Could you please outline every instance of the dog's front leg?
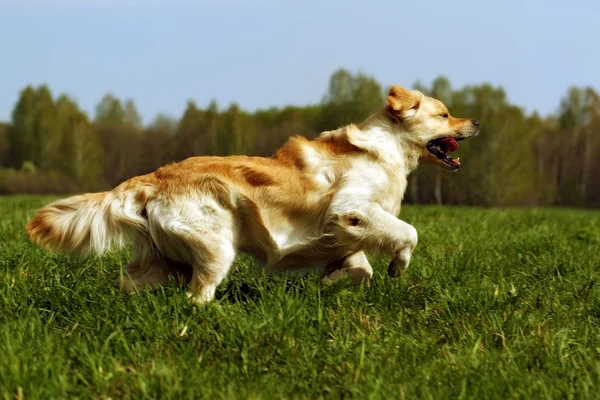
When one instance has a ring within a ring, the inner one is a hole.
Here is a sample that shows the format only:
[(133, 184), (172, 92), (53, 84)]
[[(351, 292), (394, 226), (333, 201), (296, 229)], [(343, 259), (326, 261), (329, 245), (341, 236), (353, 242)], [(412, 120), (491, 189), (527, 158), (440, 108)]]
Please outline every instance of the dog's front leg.
[(418, 236), (415, 228), (382, 209), (378, 204), (371, 203), (357, 209), (339, 213), (338, 226), (348, 234), (347, 238), (356, 242), (361, 249), (370, 249), (390, 255), (392, 259), (388, 268), (388, 275), (392, 277), (399, 276), (409, 265), (413, 251), (417, 244)]

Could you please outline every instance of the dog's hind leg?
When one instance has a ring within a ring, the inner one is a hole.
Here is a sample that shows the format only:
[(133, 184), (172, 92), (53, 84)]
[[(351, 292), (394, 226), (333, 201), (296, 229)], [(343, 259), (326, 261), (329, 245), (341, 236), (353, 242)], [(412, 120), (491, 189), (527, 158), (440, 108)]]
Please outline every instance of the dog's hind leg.
[(363, 250), (358, 252), (354, 253), (326, 265), (323, 272), (322, 283), (325, 284), (332, 284), (346, 277), (350, 278), (353, 284), (357, 285), (363, 283), (368, 285), (373, 273), (372, 268)]
[(150, 236), (140, 233), (135, 238), (133, 248), (133, 259), (127, 267), (125, 272), (120, 278), (118, 284), (119, 288), (127, 293), (131, 293), (137, 290), (151, 290), (168, 284), (171, 277), (177, 282), (186, 281), (190, 280), (192, 268), (191, 266), (178, 263), (164, 256), (155, 246)]
[(151, 236), (160, 252), (171, 259), (191, 266), (190, 286), (188, 296), (193, 302), (199, 304), (208, 302), (214, 299), (215, 291), (218, 286), (226, 276), (237, 252), (236, 239), (239, 235), (238, 226), (231, 207), (224, 206), (219, 202), (208, 196), (198, 196), (193, 202), (185, 198), (179, 199), (174, 203), (168, 203), (161, 199), (148, 205)]
[(193, 303), (200, 304), (208, 302), (214, 299), (216, 288), (223, 280), (227, 275), (236, 255), (236, 251), (231, 241), (224, 237), (214, 237), (210, 242), (210, 250), (205, 241), (202, 254), (198, 254), (193, 269), (188, 297)]

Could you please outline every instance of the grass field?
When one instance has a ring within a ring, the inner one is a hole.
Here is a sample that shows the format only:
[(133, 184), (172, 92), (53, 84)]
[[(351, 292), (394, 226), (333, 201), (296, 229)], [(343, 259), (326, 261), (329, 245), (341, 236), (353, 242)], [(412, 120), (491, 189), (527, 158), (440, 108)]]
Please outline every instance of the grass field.
[(491, 210), (442, 207), (404, 207), (402, 218), (416, 227), (421, 237), (410, 268), (404, 277), (391, 281), (386, 274), (387, 260), (373, 260), (375, 275), (370, 287), (355, 288), (346, 283), (322, 288), (316, 274), (300, 277), (273, 277), (257, 272), (248, 258), (240, 258), (212, 304), (202, 307), (189, 306), (182, 287), (137, 295), (123, 295), (113, 286), (128, 257), (126, 250), (86, 261), (46, 253), (28, 243), (23, 228), (31, 213), (49, 199), (38, 197), (0, 198), (0, 395), (4, 398), (342, 398), (580, 398), (600, 398), (600, 212), (558, 209), (522, 210)]

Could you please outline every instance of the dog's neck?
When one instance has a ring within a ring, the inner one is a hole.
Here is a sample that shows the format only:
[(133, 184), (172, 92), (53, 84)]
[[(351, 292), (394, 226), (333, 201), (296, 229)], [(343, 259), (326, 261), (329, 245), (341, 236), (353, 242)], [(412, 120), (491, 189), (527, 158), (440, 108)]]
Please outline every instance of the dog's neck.
[(395, 163), (400, 162), (403, 166), (404, 172), (407, 176), (419, 166), (419, 154), (403, 134), (408, 134), (400, 121), (388, 113), (386, 109), (382, 109), (368, 118), (357, 126), (369, 139), (369, 145), (380, 155), (380, 157), (389, 162)]

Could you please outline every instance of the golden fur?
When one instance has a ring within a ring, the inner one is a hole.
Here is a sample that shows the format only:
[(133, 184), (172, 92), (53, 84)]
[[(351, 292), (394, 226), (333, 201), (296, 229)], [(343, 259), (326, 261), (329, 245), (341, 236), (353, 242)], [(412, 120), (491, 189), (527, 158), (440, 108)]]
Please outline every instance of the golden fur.
[(363, 252), (373, 250), (392, 256), (389, 275), (396, 275), (407, 267), (417, 241), (417, 230), (397, 218), (409, 174), (421, 162), (443, 163), (424, 148), (430, 140), (444, 137), (467, 138), (478, 133), (478, 123), (449, 116), (447, 108), (440, 102), (421, 93), (395, 86), (390, 89), (387, 105), (362, 123), (322, 133), (313, 141), (300, 137), (293, 137), (271, 158), (238, 156), (222, 157), (194, 157), (161, 168), (150, 174), (132, 178), (108, 192), (80, 195), (57, 201), (40, 210), (27, 226), (28, 235), (36, 243), (50, 249), (81, 253), (102, 253), (114, 245), (123, 245), (127, 232), (134, 235), (134, 259), (128, 267), (128, 276), (119, 283), (125, 291), (166, 284), (170, 275), (190, 281), (190, 298), (199, 303), (212, 300), (217, 286), (226, 275), (237, 252), (245, 251), (253, 255), (270, 271), (282, 271), (313, 266), (324, 267), (324, 282), (336, 281), (347, 274), (356, 283), (369, 279), (373, 272)]

